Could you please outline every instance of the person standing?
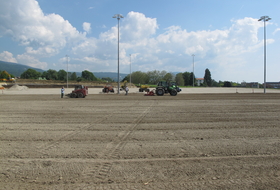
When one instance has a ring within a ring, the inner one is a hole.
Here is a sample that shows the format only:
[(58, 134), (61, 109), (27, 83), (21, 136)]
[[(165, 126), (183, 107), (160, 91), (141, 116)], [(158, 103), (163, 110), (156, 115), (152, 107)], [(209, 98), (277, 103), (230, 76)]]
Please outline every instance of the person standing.
[(63, 86), (61, 89), (61, 98), (63, 98), (64, 94), (64, 90), (65, 90)]
[(126, 94), (124, 95), (127, 95), (129, 90), (127, 86), (125, 88)]

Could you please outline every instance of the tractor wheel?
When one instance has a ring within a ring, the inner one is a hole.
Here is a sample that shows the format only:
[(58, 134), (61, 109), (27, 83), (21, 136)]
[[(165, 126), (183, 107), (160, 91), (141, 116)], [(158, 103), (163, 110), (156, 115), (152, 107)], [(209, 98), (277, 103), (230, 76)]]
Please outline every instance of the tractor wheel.
[(81, 93), (78, 93), (77, 97), (79, 98), (83, 98), (85, 96)]
[(72, 98), (76, 98), (77, 94), (76, 96), (76, 93), (71, 93), (70, 96)]
[(102, 89), (102, 92), (105, 93), (105, 89), (106, 88)]
[(163, 96), (164, 94), (164, 90), (160, 88), (161, 89), (157, 89), (156, 92), (156, 94), (159, 96)]
[(177, 91), (174, 89), (170, 91), (170, 95), (172, 96), (176, 96), (177, 95)]
[(142, 89), (139, 89), (139, 92), (143, 92)]

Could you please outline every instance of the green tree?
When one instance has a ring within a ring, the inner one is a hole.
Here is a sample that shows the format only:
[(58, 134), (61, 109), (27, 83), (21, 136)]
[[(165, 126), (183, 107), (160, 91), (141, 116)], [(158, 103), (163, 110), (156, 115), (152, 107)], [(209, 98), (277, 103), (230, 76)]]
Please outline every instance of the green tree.
[(212, 86), (212, 81), (211, 74), (208, 68), (205, 70), (204, 80), (204, 84), (207, 86)]
[(92, 72), (85, 70), (83, 71), (82, 72), (82, 78), (86, 79), (84, 80), (93, 81), (97, 81), (97, 79)]
[(149, 79), (149, 83), (153, 84), (157, 84), (160, 80), (163, 80), (164, 76), (168, 73), (165, 71), (161, 71), (153, 70), (155, 71), (151, 71), (147, 72), (148, 77)]
[(77, 79), (77, 77), (76, 72), (73, 72), (70, 76), (70, 80), (76, 81)]
[(58, 80), (63, 80), (63, 81), (67, 80), (67, 72), (64, 70), (59, 70), (57, 74), (58, 76)]
[(0, 79), (9, 79), (10, 78), (10, 74), (6, 71), (2, 71), (1, 73), (0, 71)]
[(178, 73), (177, 75), (176, 73), (175, 80), (177, 84), (177, 85), (182, 86), (184, 85), (184, 82), (183, 73)]
[(212, 80), (212, 86), (217, 87), (219, 87), (219, 83), (213, 79)]
[(190, 75), (190, 79), (189, 79), (191, 87), (192, 86), (196, 86), (197, 85), (196, 82), (196, 78), (193, 72), (191, 72)]
[(49, 69), (48, 71), (44, 72), (43, 73), (42, 77), (44, 77), (48, 80), (57, 80), (58, 78), (58, 74), (56, 70)]
[(76, 81), (79, 82), (83, 81), (83, 78), (79, 77), (77, 77)]
[(27, 69), (26, 71), (21, 74), (21, 78), (26, 79), (38, 79), (41, 75), (41, 73), (36, 71), (37, 70), (31, 69)]
[(190, 73), (189, 72), (185, 72), (181, 75), (183, 75), (184, 83), (185, 86), (188, 86), (192, 84), (190, 80)]
[(170, 73), (166, 73), (163, 78), (163, 80), (168, 81), (172, 81), (173, 79), (173, 75)]
[[(148, 84), (149, 82), (149, 78), (147, 74), (147, 73), (139, 71), (135, 71), (137, 72), (132, 72), (131, 75), (131, 79), (134, 84)], [(128, 77), (130, 78), (129, 74)]]
[(129, 81), (129, 75), (125, 76), (121, 81), (121, 82), (128, 81)]

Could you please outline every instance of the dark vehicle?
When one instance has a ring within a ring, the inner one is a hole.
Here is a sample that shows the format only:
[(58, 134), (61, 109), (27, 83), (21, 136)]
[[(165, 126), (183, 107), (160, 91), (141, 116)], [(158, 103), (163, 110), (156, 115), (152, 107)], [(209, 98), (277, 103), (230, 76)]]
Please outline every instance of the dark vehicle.
[(73, 98), (85, 98), (86, 95), (87, 97), (88, 93), (88, 87), (86, 86), (80, 85), (76, 85), (75, 88), (71, 93), (67, 94), (68, 97)]
[(160, 81), (157, 86), (156, 89), (156, 93), (158, 96), (162, 96), (166, 93), (168, 93), (172, 96), (176, 96), (178, 92), (182, 91), (181, 90), (176, 84), (175, 82)]

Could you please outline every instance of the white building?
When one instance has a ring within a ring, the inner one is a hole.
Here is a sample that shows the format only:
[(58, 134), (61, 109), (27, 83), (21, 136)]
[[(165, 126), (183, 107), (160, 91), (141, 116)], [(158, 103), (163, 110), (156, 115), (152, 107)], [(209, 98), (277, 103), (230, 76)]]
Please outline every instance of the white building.
[(196, 78), (197, 86), (199, 86), (203, 85), (204, 82), (204, 78)]

